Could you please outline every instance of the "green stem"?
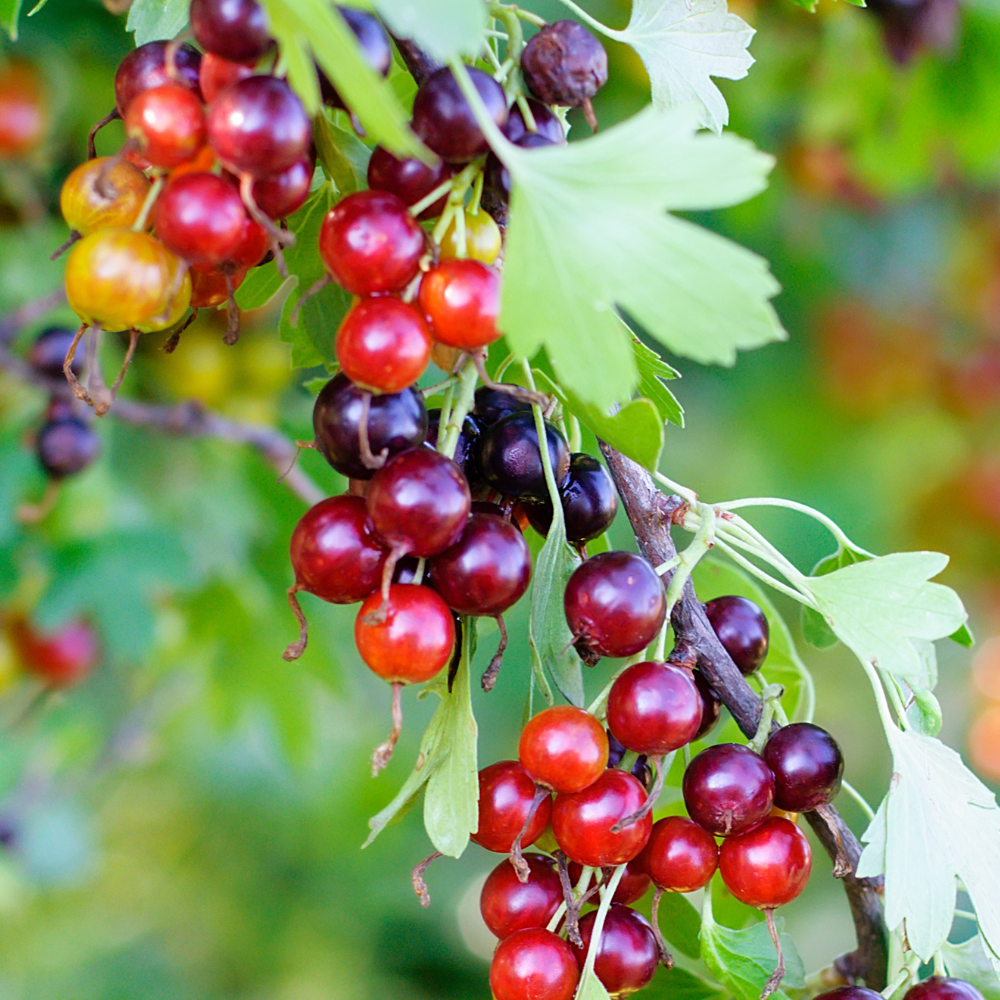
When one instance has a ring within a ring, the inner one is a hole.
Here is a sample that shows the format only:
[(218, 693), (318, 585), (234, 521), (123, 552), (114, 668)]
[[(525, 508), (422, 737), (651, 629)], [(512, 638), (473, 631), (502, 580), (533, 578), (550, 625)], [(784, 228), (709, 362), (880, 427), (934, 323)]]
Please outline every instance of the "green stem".
[(626, 867), (624, 864), (617, 867), (608, 883), (601, 891), (601, 900), (592, 930), (590, 945), (580, 979), (582, 985), (594, 972), (594, 966), (605, 922), (613, 897), (624, 874)]
[(700, 559), (713, 547), (716, 523), (714, 509), (705, 508), (696, 534), (689, 546), (679, 553), (679, 565), (673, 574), (666, 593), (666, 617), (669, 621), (672, 612), (681, 595), (683, 589)]
[(767, 584), (774, 589), (792, 598), (798, 602), (813, 607), (812, 599), (783, 583), (761, 569), (737, 551), (735, 547), (718, 536), (715, 543), (735, 562), (750, 573)]
[(592, 16), (572, 0), (561, 0), (564, 6), (574, 12), (576, 16), (599, 32), (609, 37), (621, 40), (622, 36), (626, 33), (608, 27)]
[(770, 734), (772, 723), (779, 700), (784, 691), (781, 685), (776, 684), (765, 687), (762, 693), (762, 713), (758, 727), (750, 746), (756, 753), (760, 754)]
[(147, 227), (148, 221), (148, 217), (159, 194), (165, 182), (164, 176), (160, 176), (154, 181), (149, 190), (138, 215), (131, 227), (134, 232), (143, 232)]
[(842, 781), (841, 786), (842, 790), (848, 794), (861, 808), (870, 822), (875, 819), (875, 812), (867, 801), (853, 785), (846, 781)]
[(676, 494), (686, 501), (691, 504), (696, 504), (698, 500), (697, 494), (693, 491), (673, 481), (659, 471), (654, 471), (652, 474), (655, 480), (666, 486), (669, 491)]
[(459, 88), (469, 103), (478, 124), (489, 144), (495, 151), (511, 145), (501, 131), (487, 110), (467, 71), (465, 64), (456, 56), (448, 62)]
[(447, 181), (443, 182), (435, 188), (427, 195), (423, 198), (409, 207), (410, 214), (416, 217), (440, 198), (452, 188), (452, 180), (450, 177)]
[[(442, 423), (445, 428), (443, 435), (439, 427), (439, 452), (452, 459), (454, 455), (464, 420), (474, 404), (474, 395), (478, 379), (474, 362), (470, 357), (462, 368), (459, 378), (457, 399), (451, 409), (446, 425)], [(442, 411), (442, 421), (444, 421), (444, 416)]]

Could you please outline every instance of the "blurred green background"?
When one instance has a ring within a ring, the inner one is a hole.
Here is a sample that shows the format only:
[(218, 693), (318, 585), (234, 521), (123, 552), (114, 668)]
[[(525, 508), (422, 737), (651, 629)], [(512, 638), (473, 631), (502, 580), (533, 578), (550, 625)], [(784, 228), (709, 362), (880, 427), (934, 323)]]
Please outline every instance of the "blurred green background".
[[(431, 909), (422, 911), (409, 886), (409, 871), (430, 849), (416, 809), (362, 853), (368, 818), (388, 802), (408, 772), (431, 706), (406, 693), (404, 736), (391, 766), (373, 782), (367, 756), (388, 728), (389, 692), (361, 666), (351, 639), (354, 610), (302, 599), (312, 627), (309, 651), (294, 665), (279, 659), (295, 628), (285, 602), (288, 537), (304, 508), (257, 455), (226, 442), (171, 439), (105, 419), (101, 461), (64, 485), (53, 512), (29, 529), (15, 515), (45, 488), (29, 444), (46, 401), (42, 394), (0, 373), (0, 601), (7, 614), (28, 613), (44, 628), (85, 614), (97, 625), (105, 652), (98, 670), (80, 687), (41, 699), (39, 683), (16, 674), (10, 645), (0, 644), (0, 913), (0, 999), (178, 1000), (484, 997), (491, 940), (478, 919), (478, 882), (499, 860), (476, 847), (430, 868)], [(730, 6), (757, 29), (749, 78), (721, 84), (732, 111), (731, 127), (778, 158), (770, 190), (745, 206), (701, 220), (767, 256), (785, 290), (776, 301), (791, 340), (741, 357), (732, 371), (677, 363), (688, 427), (668, 429), (661, 468), (708, 499), (780, 495), (829, 512), (861, 545), (875, 552), (934, 547), (953, 557), (943, 580), (959, 590), (971, 611), (978, 649), (941, 648), (944, 735), (994, 787), (1000, 780), (1000, 636), (1000, 546), (1000, 12), (994, 4), (919, 0), (913, 9), (934, 7), (936, 31), (913, 36), (905, 65), (892, 58), (879, 12), (822, 0), (814, 16), (784, 0), (735, 0)], [(7, 312), (57, 286), (63, 266), (47, 258), (67, 235), (57, 209), (58, 185), (84, 155), (86, 131), (111, 108), (113, 69), (131, 46), (123, 21), (93, 0), (51, 0), (3, 55), (35, 66), (49, 103), (46, 140), (27, 157), (0, 161), (0, 309)], [(199, 399), (237, 419), (275, 424), (294, 439), (310, 438), (311, 403), (267, 312), (251, 317), (236, 349), (222, 348), (220, 323), (201, 320), (170, 358), (148, 337), (124, 392), (149, 400)], [(848, 777), (873, 804), (885, 791), (889, 763), (864, 678), (849, 655), (800, 646), (819, 687), (816, 721), (836, 734), (846, 752)], [(475, 695), (482, 763), (513, 756), (527, 685), (526, 617), (521, 608), (509, 618), (513, 644), (495, 692)], [(809, 888), (784, 914), (810, 969), (851, 948), (851, 927), (841, 891), (819, 860)], [(602, 126), (633, 112), (649, 98), (642, 66), (630, 51), (608, 42), (612, 79), (595, 103)], [(792, 514), (763, 510), (753, 520), (805, 570), (833, 547), (817, 526)], [(332, 494), (344, 485), (315, 454), (305, 453), (302, 467)], [(615, 27), (628, 20), (625, 0), (605, 0), (587, 9)], [(865, 817), (844, 795), (838, 804), (859, 833)], [(662, 972), (645, 995), (672, 995)], [(553, 0), (533, 8), (553, 20), (564, 10)], [(608, 676), (606, 664), (587, 679), (594, 694)], [(106, 152), (121, 138), (113, 125), (101, 139)], [(627, 530), (619, 523), (613, 541), (627, 546)], [(797, 635), (798, 615), (779, 601)]]

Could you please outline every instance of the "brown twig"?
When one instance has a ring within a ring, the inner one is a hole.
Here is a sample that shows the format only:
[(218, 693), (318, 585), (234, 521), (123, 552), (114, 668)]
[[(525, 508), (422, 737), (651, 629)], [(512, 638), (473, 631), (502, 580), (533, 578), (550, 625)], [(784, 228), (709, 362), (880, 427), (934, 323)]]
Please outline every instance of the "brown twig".
[[(842, 879), (854, 923), (858, 945), (854, 967), (870, 989), (881, 990), (887, 983), (887, 940), (880, 897), (881, 879), (858, 878), (854, 873), (862, 850), (857, 838), (831, 805), (822, 816), (815, 810), (804, 814), (831, 859), (848, 860), (849, 870)], [(745, 735), (750, 739), (756, 732), (762, 712), (761, 700), (751, 689), (719, 641), (688, 578), (670, 620), (678, 639), (693, 653), (707, 681), (722, 700)], [(679, 496), (667, 497), (657, 489), (647, 471), (603, 442), (601, 446), (641, 552), (656, 566), (674, 558), (677, 552), (669, 531), (676, 515), (687, 506)], [(667, 585), (672, 572), (662, 574)]]

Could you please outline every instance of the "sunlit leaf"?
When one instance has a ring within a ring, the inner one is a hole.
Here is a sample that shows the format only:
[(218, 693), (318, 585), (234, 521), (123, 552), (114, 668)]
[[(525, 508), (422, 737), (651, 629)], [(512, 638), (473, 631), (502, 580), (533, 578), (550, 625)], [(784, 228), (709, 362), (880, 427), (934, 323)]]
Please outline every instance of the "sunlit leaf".
[(486, 25), (487, 9), (482, 0), (375, 0), (375, 8), (395, 35), (401, 38), (410, 39), (430, 55), (442, 63), (457, 55), (472, 56), (479, 54)]
[(151, 41), (172, 39), (184, 28), (188, 20), (189, 0), (134, 0), (130, 8), (126, 25), (126, 30), (134, 33), (136, 47)]

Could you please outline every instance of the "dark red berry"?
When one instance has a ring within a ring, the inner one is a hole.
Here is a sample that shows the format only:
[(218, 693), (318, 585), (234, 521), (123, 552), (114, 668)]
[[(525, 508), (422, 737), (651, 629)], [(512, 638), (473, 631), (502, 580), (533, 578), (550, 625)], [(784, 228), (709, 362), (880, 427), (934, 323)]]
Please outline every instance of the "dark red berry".
[(805, 836), (795, 823), (781, 817), (774, 817), (766, 820), (756, 828), (725, 840), (719, 851), (719, 870), (726, 887), (743, 903), (761, 908), (773, 908), (783, 905), (796, 897), (806, 885), (811, 868), (811, 850)]
[(143, 156), (153, 165), (170, 170), (190, 160), (204, 147), (206, 139), (206, 121), (200, 97), (189, 89), (177, 84), (169, 83), (138, 93), (129, 104), (124, 117), (125, 129), (130, 138), (137, 140)]
[(663, 624), (666, 610), (665, 596), (661, 580), (649, 563), (638, 555), (620, 551), (600, 553), (584, 561), (571, 575), (564, 594), (564, 607), (567, 621), (581, 652), (598, 656), (626, 657), (638, 653), (653, 641)]
[(192, 33), (200, 46), (207, 51), (236, 62), (255, 61), (267, 53), (273, 44), (263, 7), (255, 0), (191, 0), (189, 16)]
[(29, 671), (54, 687), (66, 687), (79, 682), (91, 672), (97, 664), (100, 656), (99, 644), (93, 629), (86, 621), (80, 620), (71, 621), (52, 632), (43, 633), (24, 618), (16, 618), (9, 625), (8, 634), (20, 660)]
[(189, 263), (219, 266), (228, 261), (237, 253), (243, 240), (247, 215), (237, 188), (223, 177), (208, 172), (191, 172), (171, 179), (165, 186), (157, 199), (153, 215), (153, 224), (158, 238), (170, 250)]
[[(950, 977), (932, 976), (922, 982), (910, 988), (904, 996), (903, 1000), (983, 1000), (983, 994), (971, 984), (963, 980)], [(851, 998), (851, 1000), (860, 1000), (860, 998)]]
[[(541, 452), (533, 412), (526, 410), (511, 413), (487, 427), (482, 436), (479, 449), (479, 465), (482, 476), (488, 484), (505, 496), (538, 498), (546, 495), (547, 489)], [(564, 437), (554, 425), (545, 422), (546, 440), (550, 463), (557, 483), (563, 479), (569, 466), (569, 449)]]
[(608, 696), (607, 719), (609, 729), (620, 742), (629, 749), (645, 755), (661, 755), (677, 749), (692, 740), (701, 722), (703, 703), (689, 671), (673, 665), (650, 661), (645, 661), (628, 667), (615, 681)]
[(718, 848), (713, 835), (686, 817), (669, 816), (654, 823), (650, 837), (639, 861), (659, 889), (676, 892), (692, 892), (707, 885), (718, 866)]
[(809, 723), (795, 723), (781, 728), (770, 736), (762, 751), (763, 758), (775, 776), (774, 804), (781, 810), (796, 812), (811, 810), (832, 800), (839, 790), (844, 766), (843, 756), (839, 746), (832, 736), (822, 728)]
[(562, 886), (553, 860), (538, 854), (525, 854), (524, 859), (529, 869), (528, 879), (523, 884), (519, 879), (516, 871), (508, 859), (504, 859), (488, 876), (481, 892), (480, 910), (487, 927), (497, 938), (504, 939), (522, 928), (545, 928), (563, 900)]
[(206, 103), (211, 104), (222, 91), (240, 80), (246, 79), (255, 74), (255, 62), (242, 62), (229, 60), (207, 51), (202, 58), (198, 76), (202, 96)]
[(524, 136), (533, 132), (544, 137), (552, 143), (561, 144), (566, 143), (566, 133), (563, 124), (549, 106), (528, 98), (527, 103), (534, 119), (535, 128), (531, 130), (527, 125), (519, 103), (515, 103), (510, 109), (507, 124), (504, 129), (504, 133), (511, 142), (516, 143)]
[[(642, 989), (650, 982), (659, 964), (660, 952), (651, 926), (646, 918), (626, 905), (612, 904), (607, 912), (594, 964), (594, 973), (611, 997), (623, 997)], [(580, 919), (579, 930), (583, 943), (583, 948), (572, 945), (579, 966), (582, 971), (590, 947), (597, 915), (595, 909)]]
[(308, 156), (298, 160), (274, 176), (255, 180), (251, 186), (251, 195), (256, 206), (271, 219), (284, 219), (293, 213), (304, 204), (309, 195), (315, 168), (312, 157)]
[(594, 35), (581, 25), (571, 20), (562, 20), (544, 26), (526, 45), (521, 58), (521, 68), (526, 85), (535, 97), (545, 104), (576, 107), (591, 99), (607, 80), (608, 72), (606, 51)]
[[(641, 865), (642, 853), (627, 863), (625, 871), (613, 896), (613, 902), (628, 905), (632, 904), (645, 896), (652, 884), (652, 880)], [(568, 866), (568, 872), (571, 883), (575, 886), (582, 875), (583, 867), (576, 862), (570, 862)]]
[(529, 412), (531, 408), (530, 404), (503, 390), (486, 386), (481, 386), (475, 391), (473, 412), (483, 427), (490, 426), (502, 418), (517, 411), (524, 412)]
[(78, 473), (90, 465), (100, 455), (101, 439), (93, 427), (77, 418), (71, 416), (48, 422), (41, 427), (36, 437), (36, 453), (42, 469), (53, 479), (59, 479)]
[[(518, 761), (500, 761), (479, 771), (478, 827), (470, 838), (485, 849), (500, 853), (508, 853), (526, 821), (535, 795), (536, 787), (534, 781)], [(521, 842), (524, 848), (535, 842), (548, 825), (551, 813), (552, 797), (545, 797), (541, 801)]]
[[(376, 146), (369, 161), (367, 175), (369, 189), (385, 191), (395, 195), (408, 207), (420, 201), (442, 184), (453, 173), (453, 169), (441, 159), (436, 166), (429, 166), (415, 158), (398, 159), (381, 146)], [(447, 193), (421, 212), (418, 218), (423, 219), (436, 218), (443, 210), (447, 200)]]
[(123, 117), (135, 96), (144, 91), (170, 83), (178, 84), (187, 88), (201, 98), (200, 83), (200, 64), (203, 56), (189, 44), (182, 44), (174, 47), (172, 68), (166, 65), (167, 41), (152, 41), (140, 46), (125, 56), (116, 71), (114, 85), (117, 112)]
[(494, 1000), (572, 1000), (579, 980), (579, 970), (573, 951), (567, 942), (555, 934), (543, 928), (529, 928), (518, 931), (500, 943), (492, 959), (489, 980)]
[[(464, 472), (471, 485), (478, 475), (478, 467), (473, 459), (480, 430), (478, 423), (470, 414), (463, 419), (453, 458)], [(441, 409), (437, 408), (428, 411), (428, 427), (425, 445), (436, 448), (439, 437)], [(502, 508), (492, 503), (491, 510), (481, 510), (478, 512), (498, 513), (502, 515)]]
[(535, 782), (558, 792), (577, 792), (593, 784), (605, 772), (608, 756), (607, 734), (597, 719), (582, 709), (571, 706), (553, 706), (537, 714), (524, 725), (519, 741), (519, 761)]
[(719, 721), (721, 710), (721, 702), (712, 689), (704, 675), (701, 671), (696, 669), (693, 673), (693, 678), (703, 702), (703, 709), (701, 722), (693, 740), (700, 739), (710, 732)]
[[(485, 170), (485, 182), (497, 199), (502, 202), (506, 202), (510, 196), (512, 183), (509, 171), (492, 151), (487, 158)], [(553, 145), (557, 143), (544, 134), (532, 132), (526, 132), (513, 143), (522, 149), (535, 149)]]
[[(583, 544), (603, 534), (613, 522), (618, 510), (618, 497), (614, 483), (604, 466), (594, 458), (585, 454), (571, 454), (569, 470), (566, 477), (559, 485), (559, 493), (564, 517), (567, 540), (573, 543)], [(542, 535), (547, 535), (552, 519), (551, 498), (545, 497), (525, 507), (531, 526)]]
[(769, 815), (773, 806), (774, 778), (763, 759), (748, 747), (739, 744), (725, 743), (709, 747), (694, 757), (685, 772), (682, 783), (683, 796), (688, 813), (694, 821), (713, 834), (727, 836), (743, 833), (761, 824)]
[[(881, 993), (859, 986), (841, 986), (817, 995), (816, 1000), (876, 1000), (881, 997)], [(965, 1000), (972, 1000), (972, 998), (965, 998)]]
[(232, 272), (244, 270), (260, 265), (269, 252), (269, 238), (263, 227), (248, 215), (245, 219), (241, 241), (237, 249), (232, 256), (226, 263), (226, 269)]
[(748, 675), (759, 668), (767, 655), (769, 640), (769, 628), (767, 620), (758, 605), (748, 599), (738, 596), (730, 595), (711, 600), (705, 606), (706, 615), (721, 643), (742, 673)]

